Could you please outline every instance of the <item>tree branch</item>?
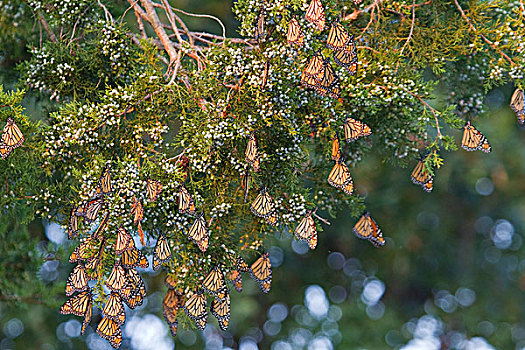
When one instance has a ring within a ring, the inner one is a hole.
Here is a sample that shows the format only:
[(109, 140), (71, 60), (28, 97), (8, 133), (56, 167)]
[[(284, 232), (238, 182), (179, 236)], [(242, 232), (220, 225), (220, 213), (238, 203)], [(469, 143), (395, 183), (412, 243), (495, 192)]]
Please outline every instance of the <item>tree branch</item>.
[(399, 59), (396, 65), (396, 69), (395, 71), (397, 72), (400, 62), (402, 58), (403, 53), (405, 49), (409, 43), (412, 37), (414, 28), (415, 20), (415, 8), (416, 10), (415, 4), (415, 0), (413, 0), (412, 11), (412, 19), (411, 26), (410, 30), (409, 35), (405, 43), (400, 51), (399, 55)]
[(164, 47), (170, 58), (170, 62), (173, 62), (177, 59), (178, 55), (173, 42), (172, 43), (167, 34), (163, 28), (156, 12), (151, 1), (149, 0), (141, 0), (141, 2), (144, 7), (147, 14), (148, 21), (152, 26), (154, 30)]
[(43, 15), (39, 12), (38, 11), (39, 20), (42, 26), (47, 33), (49, 37), (52, 42), (57, 42), (56, 36), (55, 36), (54, 32), (50, 29), (49, 25)]

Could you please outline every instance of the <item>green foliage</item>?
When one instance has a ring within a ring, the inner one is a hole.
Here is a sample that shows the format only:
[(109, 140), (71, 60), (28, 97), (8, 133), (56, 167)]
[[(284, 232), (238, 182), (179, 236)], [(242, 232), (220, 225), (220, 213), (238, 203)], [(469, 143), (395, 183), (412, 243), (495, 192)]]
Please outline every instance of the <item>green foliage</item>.
[[(69, 1), (33, 0), (26, 2), (49, 39), (29, 42), (31, 59), (20, 63), (21, 82), (26, 88), (39, 90), (57, 101), (56, 108), (40, 123), (33, 123), (21, 112), (22, 91), (0, 94), (0, 122), (13, 117), (27, 140), (6, 159), (0, 175), (7, 185), (0, 198), (3, 214), (22, 212), (26, 223), (36, 215), (67, 226), (72, 207), (82, 206), (92, 197), (104, 166), (109, 165), (114, 191), (106, 196), (104, 210), (111, 214), (104, 242), (90, 248), (89, 253), (102, 252), (94, 286), (96, 305), (101, 307), (107, 296), (103, 286), (114, 264), (120, 259), (112, 250), (120, 226), (136, 235), (140, 232), (131, 214), (134, 197), (144, 205), (144, 219), (140, 224), (146, 235), (145, 253), (150, 253), (160, 232), (168, 236), (173, 255), (165, 267), (185, 296), (201, 287), (202, 280), (213, 267), (220, 264), (226, 272), (234, 268), (232, 256), (240, 255), (250, 262), (272, 245), (275, 232), (279, 238), (291, 231), (310, 209), (333, 218), (342, 211), (355, 218), (365, 210), (364, 197), (372, 192), (361, 190), (379, 175), (355, 177), (356, 192), (348, 196), (325, 181), (334, 164), (330, 155), (333, 135), (343, 133), (343, 121), (348, 117), (361, 120), (372, 128), (372, 137), (341, 144), (345, 162), (357, 172), (363, 159), (373, 154), (390, 164), (406, 166), (423, 153), (426, 171), (438, 178), (447, 151), (457, 150), (456, 131), (483, 113), (487, 89), (512, 81), (522, 84), (524, 61), (523, 11), (509, 1), (429, 1), (415, 7), (410, 1), (364, 3), (355, 9), (348, 1), (323, 1), (328, 26), (338, 18), (357, 41), (359, 68), (354, 76), (344, 67), (334, 66), (342, 88), (341, 99), (326, 98), (300, 85), (302, 70), (316, 51), (329, 58), (333, 52), (324, 46), (328, 30), (320, 32), (302, 16), (310, 1), (279, 1), (268, 4), (262, 1), (238, 0), (234, 6), (241, 35), (251, 37), (260, 11), (264, 16), (267, 34), (262, 40), (229, 39), (192, 33), (165, 8), (161, 19), (137, 11), (138, 24), (134, 19), (112, 18), (125, 12), (115, 4), (106, 9), (101, 1)], [(210, 246), (204, 254), (186, 235), (195, 218), (178, 212), (178, 192), (181, 185), (186, 186), (210, 227)], [(264, 186), (275, 200), (277, 229), (252, 214), (249, 207)], [(286, 34), (291, 16), (297, 18), (305, 36), (304, 47), (286, 45)], [(251, 133), (257, 137), (262, 171), (257, 172), (246, 162), (245, 150)], [(22, 5), (16, 10), (0, 2), (0, 26), (28, 9)], [(156, 201), (147, 200), (147, 179), (160, 180), (164, 189)], [(93, 225), (81, 221), (79, 238), (85, 239), (97, 229), (98, 221)], [(17, 29), (10, 25), (0, 38), (0, 50), (16, 35)], [(20, 227), (24, 246), (14, 246), (15, 252), (34, 243)], [(241, 177), (249, 174), (251, 185), (246, 198), (241, 183)], [(57, 256), (65, 261), (66, 252), (59, 251)], [(29, 281), (26, 277), (12, 294)]]

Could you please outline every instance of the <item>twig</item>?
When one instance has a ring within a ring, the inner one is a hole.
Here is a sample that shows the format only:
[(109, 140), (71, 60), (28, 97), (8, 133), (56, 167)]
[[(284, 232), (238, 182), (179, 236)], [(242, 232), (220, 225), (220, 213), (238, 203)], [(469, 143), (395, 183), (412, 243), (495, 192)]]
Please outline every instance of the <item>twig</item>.
[(428, 108), (434, 116), (436, 127), (437, 132), (437, 136), (440, 140), (443, 136), (440, 130), (440, 126), (439, 124), (437, 110), (432, 107), (418, 95), (412, 92), (405, 88), (402, 88), (406, 91), (421, 102), (424, 106)]
[(328, 225), (332, 225), (331, 224), (328, 220), (321, 217), (316, 214), (318, 208), (316, 206), (316, 209), (312, 212), (312, 216), (313, 215), (318, 219)]
[(367, 12), (374, 8), (378, 2), (379, 3), (383, 1), (381, 0), (374, 0), (374, 2), (366, 7), (362, 10), (357, 9), (352, 13), (348, 15), (343, 18), (343, 21), (352, 21), (357, 19), (357, 17), (363, 13)]
[(515, 64), (511, 58), (507, 55), (500, 49), (490, 40), (482, 34), (477, 32), (477, 30), (466, 15), (464, 11), (457, 0), (454, 0), (454, 2), (464, 20), (466, 21), (469, 26), (469, 27), (474, 33), (478, 35), (489, 45), (495, 50), (503, 57), (508, 60), (511, 65), (512, 66), (516, 65)]
[(50, 28), (46, 20), (43, 15), (39, 12), (38, 11), (39, 20), (41, 24), (44, 29), (48, 34), (49, 37), (52, 42), (58, 42), (54, 33)]
[(214, 20), (218, 22), (222, 29), (222, 36), (223, 40), (226, 40), (226, 30), (224, 25), (221, 20), (214, 16), (210, 15), (195, 14), (186, 12), (182, 10), (175, 8), (171, 8), (174, 10), (184, 14), (188, 16), (204, 18), (209, 18)]
[(410, 30), (409, 35), (405, 43), (400, 51), (399, 55), (399, 59), (396, 65), (395, 73), (398, 70), (400, 62), (402, 58), (403, 53), (405, 49), (409, 43), (412, 37), (414, 28), (415, 20), (415, 0), (413, 0), (412, 11), (412, 19), (411, 26)]
[(177, 59), (175, 63), (175, 67), (173, 70), (172, 76), (168, 84), (169, 85), (170, 85), (174, 82), (176, 77), (181, 63), (182, 51), (183, 50), (179, 50)]
[(184, 149), (181, 153), (177, 155), (166, 160), (167, 161), (171, 161), (179, 158), (184, 155), (187, 149)]
[(124, 12), (121, 17), (120, 23), (121, 25), (123, 21), (125, 16), (129, 10), (133, 8), (134, 7), (132, 6), (137, 4), (139, 0), (135, 0), (134, 3), (129, 6)]
[(367, 46), (356, 46), (358, 49), (363, 48), (361, 49), (366, 49), (378, 54), (382, 53), (381, 52), (377, 50)]
[(114, 23), (113, 18), (111, 14), (107, 9), (100, 1), (101, 0), (97, 0), (98, 5), (103, 9), (105, 14), (106, 20), (108, 22)]

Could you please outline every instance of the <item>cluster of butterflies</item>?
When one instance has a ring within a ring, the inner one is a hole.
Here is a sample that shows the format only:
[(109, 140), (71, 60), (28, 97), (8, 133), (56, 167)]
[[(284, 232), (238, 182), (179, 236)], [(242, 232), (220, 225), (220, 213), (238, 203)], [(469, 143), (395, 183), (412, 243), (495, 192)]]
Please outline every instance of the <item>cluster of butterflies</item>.
[[(115, 238), (105, 233), (109, 223), (110, 211), (103, 214), (97, 229), (76, 248), (71, 255), (69, 261), (77, 264), (71, 273), (66, 284), (66, 296), (73, 296), (66, 301), (60, 309), (61, 314), (73, 314), (84, 318), (81, 330), (82, 335), (91, 319), (92, 313), (93, 293), (88, 283), (91, 280), (103, 280), (106, 270), (102, 263), (106, 257), (106, 250), (111, 247), (118, 258), (104, 284), (110, 292), (102, 310), (103, 317), (96, 330), (99, 335), (108, 341), (115, 348), (121, 347), (122, 339), (121, 327), (126, 320), (124, 302), (131, 310), (141, 305), (146, 294), (145, 284), (136, 269), (137, 267), (146, 268), (150, 265), (141, 251), (136, 248), (132, 235), (121, 226), (118, 230)], [(113, 192), (111, 184), (110, 169), (108, 164), (104, 169), (96, 187), (93, 198), (72, 209), (68, 231), (69, 239), (74, 238), (78, 234), (79, 226), (79, 219), (83, 219), (88, 224), (96, 220), (105, 203), (105, 197)], [(158, 269), (162, 263), (169, 261), (171, 252), (167, 239), (161, 234), (155, 246), (153, 260), (154, 269)], [(148, 179), (147, 190), (150, 200), (155, 200), (163, 187), (156, 181)], [(131, 210), (136, 222), (138, 218), (142, 218), (142, 206), (136, 205), (136, 198)]]
[[(103, 317), (97, 328), (97, 334), (107, 340), (115, 348), (121, 347), (122, 339), (121, 327), (126, 319), (124, 304), (133, 309), (141, 305), (146, 294), (145, 284), (136, 268), (146, 268), (150, 265), (143, 253), (136, 248), (132, 235), (121, 226), (115, 237), (104, 234), (109, 224), (110, 212), (104, 212), (97, 229), (74, 250), (69, 259), (70, 263), (77, 263), (66, 283), (66, 296), (71, 296), (60, 309), (61, 314), (73, 314), (84, 318), (81, 330), (83, 334), (92, 317), (93, 293), (88, 282), (92, 280), (103, 279), (106, 271), (100, 262), (104, 261), (106, 248), (112, 248), (118, 259), (104, 283), (110, 292), (102, 310)], [(201, 330), (206, 326), (206, 292), (212, 294), (215, 298), (211, 305), (210, 311), (219, 320), (220, 328), (227, 329), (230, 316), (230, 299), (223, 273), (219, 267), (215, 267), (202, 282), (202, 288), (185, 300), (181, 292), (176, 290), (176, 280), (168, 275), (165, 282), (169, 289), (163, 301), (164, 314), (173, 336), (177, 331), (177, 312), (181, 306)], [(105, 197), (113, 192), (109, 165), (104, 168), (91, 199), (72, 209), (68, 231), (69, 239), (76, 237), (79, 230), (79, 218), (89, 224), (96, 220), (105, 203)], [(269, 291), (271, 284), (271, 265), (267, 252), (249, 266), (239, 256), (235, 263), (235, 268), (230, 270), (226, 276), (238, 292), (242, 292), (242, 281), (241, 272), (248, 272), (259, 284), (265, 294)], [(207, 249), (209, 236), (206, 223), (201, 212), (197, 217), (187, 235), (203, 252)], [(153, 268), (157, 270), (171, 259), (171, 250), (166, 235), (160, 234), (153, 253)], [(179, 212), (194, 215), (195, 211), (193, 200), (187, 189), (182, 185), (179, 190)], [(146, 190), (150, 201), (155, 201), (162, 190), (162, 183), (148, 178)], [(143, 217), (142, 203), (134, 197), (131, 212), (134, 223), (141, 232), (140, 223)]]
[(12, 118), (8, 117), (7, 122), (3, 129), (0, 141), (0, 158), (4, 159), (8, 157), (14, 149), (22, 145), (24, 141), (24, 137), (22, 133)]
[[(323, 96), (329, 95), (334, 98), (339, 98), (341, 93), (340, 83), (334, 69), (330, 63), (330, 57), (324, 58), (319, 50), (311, 57), (302, 72), (301, 79), (301, 84), (306, 87), (314, 89)], [(328, 35), (326, 44), (333, 52), (333, 58), (336, 63), (341, 66), (348, 69), (350, 75), (355, 75), (357, 71), (357, 65), (358, 61), (356, 44), (353, 35), (349, 35), (341, 24), (337, 21), (332, 24)], [(305, 15), (305, 19), (310, 22), (314, 23), (319, 31), (323, 31), (325, 27), (325, 14), (320, 0), (312, 0)], [(293, 17), (289, 24), (287, 35), (287, 40), (289, 44), (303, 45), (304, 41), (304, 36), (297, 20)]]
[[(344, 158), (341, 153), (341, 147), (338, 133), (336, 132), (332, 142), (331, 158), (335, 163), (328, 177), (328, 183), (334, 187), (341, 190), (348, 195), (352, 194), (354, 189), (353, 181), (349, 170), (344, 161)], [(367, 211), (365, 212), (354, 226), (353, 231), (358, 238), (364, 239), (368, 239), (374, 246), (379, 247), (385, 245), (385, 240), (381, 231), (374, 220)], [(368, 136), (372, 134), (372, 130), (368, 125), (359, 120), (350, 118), (346, 118), (343, 124), (344, 134), (346, 142), (352, 142), (362, 137)]]
[[(318, 50), (309, 60), (306, 66), (303, 70), (301, 78), (301, 84), (306, 87), (314, 89), (323, 96), (329, 95), (334, 98), (339, 98), (341, 91), (339, 79), (330, 63), (330, 57), (325, 59)], [(350, 75), (356, 75), (358, 64), (357, 50), (353, 35), (349, 35), (343, 26), (338, 22), (334, 22), (331, 26), (326, 43), (329, 48), (333, 50), (333, 57), (335, 62), (339, 65), (348, 69)], [(312, 0), (305, 14), (305, 19), (315, 25), (319, 31), (324, 31), (326, 19), (323, 6), (321, 0)], [(292, 45), (304, 46), (304, 35), (301, 26), (296, 18), (292, 17), (289, 23), (287, 33), (287, 42)], [(264, 11), (262, 7), (258, 15), (255, 27), (255, 38), (261, 42), (266, 37)], [(265, 86), (268, 72), (268, 61), (266, 61), (263, 77), (263, 82), (262, 86)], [(362, 1), (354, 0), (356, 6)]]
[[(250, 209), (254, 215), (265, 219), (267, 223), (273, 226), (277, 225), (277, 218), (276, 209), (273, 197), (270, 195), (265, 187), (261, 187), (257, 196), (250, 206)], [(316, 249), (318, 238), (315, 222), (312, 215), (316, 213), (309, 212), (302, 219), (294, 231), (296, 237), (308, 243), (310, 249)], [(256, 134), (252, 132), (249, 137), (245, 154), (245, 158), (248, 164), (251, 165), (254, 171), (260, 171), (260, 157), (258, 149)], [(249, 181), (250, 175), (249, 166), (247, 166), (241, 180), (241, 184), (245, 191), (245, 201), (247, 197), (249, 189)]]
[(175, 335), (177, 330), (177, 312), (181, 307), (185, 312), (195, 323), (198, 329), (202, 330), (206, 327), (208, 314), (207, 307), (207, 293), (214, 297), (210, 307), (210, 312), (218, 321), (220, 328), (225, 331), (228, 328), (230, 320), (230, 298), (229, 289), (226, 284), (226, 278), (239, 293), (243, 290), (241, 273), (249, 273), (254, 280), (258, 282), (262, 291), (267, 294), (270, 289), (272, 278), (271, 266), (269, 253), (262, 254), (250, 267), (242, 258), (237, 257), (233, 268), (225, 275), (219, 266), (214, 267), (204, 279), (200, 288), (192, 294), (186, 301), (180, 292), (172, 292), (171, 289), (175, 287), (172, 278), (168, 276), (166, 283), (170, 289), (167, 294), (163, 303), (164, 311), (164, 315), (167, 320), (173, 335)]

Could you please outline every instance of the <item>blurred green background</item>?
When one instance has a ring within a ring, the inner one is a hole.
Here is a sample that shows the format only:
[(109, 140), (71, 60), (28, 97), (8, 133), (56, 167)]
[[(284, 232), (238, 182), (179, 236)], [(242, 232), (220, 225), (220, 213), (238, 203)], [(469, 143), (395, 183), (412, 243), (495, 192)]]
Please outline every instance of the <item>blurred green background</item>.
[[(436, 172), (434, 191), (428, 195), (410, 181), (411, 168), (398, 168), (382, 162), (379, 154), (369, 153), (352, 172), (358, 194), (365, 195), (367, 205), (387, 239), (386, 247), (378, 249), (354, 236), (351, 230), (356, 221), (342, 208), (335, 220), (320, 233), (318, 248), (312, 251), (285, 231), (275, 237), (270, 251), (273, 268), (272, 290), (263, 296), (257, 285), (245, 274), (244, 281), (245, 289), (240, 295), (233, 291), (231, 325), (227, 332), (220, 331), (215, 320), (209, 317), (209, 326), (202, 333), (181, 325), (176, 339), (172, 338), (162, 316), (161, 304), (166, 288), (163, 284), (163, 274), (143, 272), (149, 294), (145, 303), (135, 310), (128, 310), (122, 349), (221, 349), (225, 348), (286, 350), (292, 349), (525, 349), (524, 293), (525, 287), (525, 258), (522, 234), (524, 228), (525, 194), (525, 132), (508, 106), (512, 85), (489, 91), (485, 100), (490, 118), (483, 118), (476, 126), (487, 136), (493, 147), (491, 154), (462, 151), (442, 154), (446, 164)], [(17, 218), (3, 216), (0, 220), (0, 240), (4, 254), (0, 257), (0, 266), (18, 266), (12, 279), (38, 279), (53, 296), (55, 307), (43, 305), (41, 299), (7, 300), (0, 295), (0, 349), (109, 349), (110, 345), (89, 328), (85, 337), (79, 337), (80, 317), (58, 315), (58, 306), (64, 301), (63, 288), (73, 265), (63, 259), (59, 262), (51, 258), (35, 270), (26, 269), (19, 256), (46, 256), (52, 252), (63, 252), (64, 256), (75, 247), (56, 224), (37, 221), (27, 225), (13, 224)], [(16, 51), (10, 50), (5, 38), (0, 48), (0, 82), (9, 88), (16, 86), (17, 73), (14, 66), (29, 56), (22, 48), (32, 38), (18, 37)], [(236, 23), (231, 12), (231, 3), (207, 0), (177, 1), (176, 6), (191, 12), (212, 14), (222, 19), (227, 26), (227, 35), (235, 36)], [(44, 112), (48, 102), (30, 93), (24, 102), (28, 112), (34, 119)], [(219, 26), (211, 20), (187, 19), (193, 29), (219, 33)], [(37, 246), (30, 254), (18, 252), (22, 242)], [(25, 237), (22, 241), (12, 242), (8, 236)]]

